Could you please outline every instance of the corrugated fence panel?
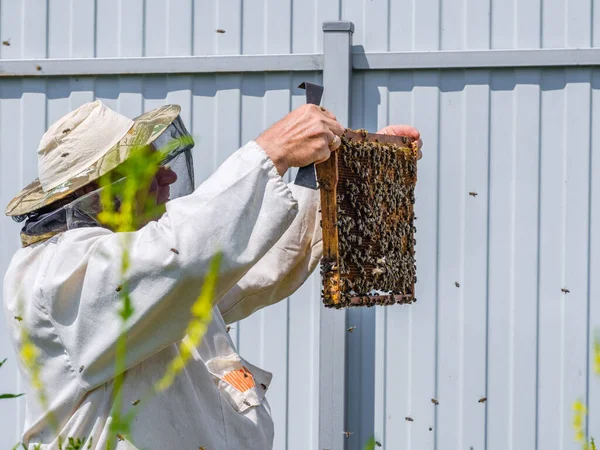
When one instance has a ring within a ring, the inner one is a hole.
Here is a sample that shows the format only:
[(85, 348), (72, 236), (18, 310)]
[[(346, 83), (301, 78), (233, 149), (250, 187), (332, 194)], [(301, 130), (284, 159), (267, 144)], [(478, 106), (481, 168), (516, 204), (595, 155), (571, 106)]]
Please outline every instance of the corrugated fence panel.
[[(1, 80), (0, 88), (0, 204), (6, 205), (19, 189), (37, 176), (36, 150), (39, 140), (47, 127), (61, 116), (85, 102), (100, 99), (112, 108), (131, 117), (166, 103), (176, 103), (182, 105), (182, 117), (196, 141), (194, 152), (195, 170), (198, 184), (208, 177), (231, 153), (296, 107), (304, 103), (304, 93), (296, 87), (303, 80), (320, 82), (320, 75), (311, 73), (298, 74), (169, 76), (31, 79)], [(259, 312), (241, 323), (232, 324), (231, 332), (241, 354), (252, 362), (274, 373), (274, 379), (268, 396), (276, 426), (276, 449), (316, 448), (318, 439), (318, 425), (319, 285), (317, 277), (313, 277), (292, 297), (275, 306)], [(0, 448), (11, 448), (19, 440), (24, 416), (23, 400), (4, 400), (0, 412)], [(9, 358), (2, 368), (0, 392), (20, 392), (20, 382), (15, 363), (15, 356), (2, 319), (0, 326), (0, 359)], [(0, 237), (2, 248), (0, 271), (5, 272), (12, 254), (19, 246), (18, 238), (19, 224), (6, 219), (0, 222)], [(14, 408), (8, 402), (15, 402), (18, 407)]]
[[(592, 230), (597, 229), (600, 225), (600, 182), (592, 175), (590, 190), (590, 238), (588, 254), (589, 268), (588, 278), (589, 298), (594, 299), (600, 298), (600, 278), (592, 275), (600, 272), (600, 239), (597, 233), (592, 234)], [(589, 406), (588, 424), (600, 424), (600, 383), (591, 382), (589, 371), (593, 367), (597, 372), (600, 368), (595, 361), (593, 345), (588, 345), (588, 386), (587, 399)], [(600, 113), (592, 114), (590, 136), (592, 148), (598, 149), (600, 145)], [(600, 106), (600, 71), (595, 71), (592, 75), (592, 102), (591, 106), (596, 112)], [(589, 302), (588, 330), (593, 330), (592, 326), (600, 322), (600, 304), (597, 300)], [(590, 173), (594, 175), (600, 173), (600, 156), (597, 151), (592, 156), (590, 161), (591, 167)]]
[[(420, 163), (416, 205), (417, 231), (417, 304), (350, 313), (350, 322), (365, 329), (348, 336), (348, 398), (353, 406), (348, 412), (348, 428), (357, 433), (349, 438), (348, 447), (356, 450), (373, 433), (386, 449), (575, 449), (572, 403), (581, 398), (590, 408), (590, 434), (598, 434), (598, 396), (600, 380), (593, 370), (593, 337), (600, 324), (595, 297), (599, 288), (594, 272), (600, 255), (594, 225), (598, 220), (598, 189), (594, 177), (598, 170), (600, 73), (597, 69), (424, 71), (361, 73), (354, 77), (352, 126), (375, 130), (389, 123), (415, 123), (424, 137), (423, 159)], [(359, 368), (375, 364), (374, 376), (361, 374)]]
[(365, 51), (444, 50), (500, 48), (583, 48), (600, 45), (598, 19), (599, 11), (592, 0), (523, 0), (508, 2), (493, 2), (489, 0), (324, 0), (305, 2), (262, 0), (166, 0), (0, 0), (0, 39), (11, 44), (0, 46), (0, 59), (79, 57), (157, 56), (175, 56), (229, 54), (261, 54), (275, 51), (283, 53), (309, 53), (322, 51), (322, 21), (343, 19), (355, 22), (354, 44)]

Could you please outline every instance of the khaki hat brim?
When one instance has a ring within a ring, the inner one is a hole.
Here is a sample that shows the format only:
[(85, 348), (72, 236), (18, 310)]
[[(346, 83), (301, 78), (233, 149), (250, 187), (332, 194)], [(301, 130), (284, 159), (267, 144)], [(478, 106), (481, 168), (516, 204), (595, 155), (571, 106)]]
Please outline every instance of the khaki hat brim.
[(148, 145), (155, 141), (179, 115), (181, 109), (179, 105), (166, 105), (143, 114), (134, 119), (134, 124), (125, 137), (122, 139), (101, 158), (82, 172), (48, 191), (43, 191), (39, 178), (35, 180), (22, 190), (7, 206), (5, 212), (6, 216), (21, 216), (44, 207), (73, 193), (82, 187), (98, 179), (118, 166), (130, 156), (132, 149)]

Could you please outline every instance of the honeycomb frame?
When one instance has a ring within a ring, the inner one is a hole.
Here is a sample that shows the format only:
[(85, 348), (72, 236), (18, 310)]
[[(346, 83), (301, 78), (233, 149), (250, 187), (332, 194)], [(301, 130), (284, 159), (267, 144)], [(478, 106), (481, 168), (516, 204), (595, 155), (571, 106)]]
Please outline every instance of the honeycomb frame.
[(417, 143), (410, 137), (384, 135), (369, 133), (364, 130), (347, 130), (342, 137), (342, 145), (328, 160), (316, 166), (317, 177), (321, 200), (321, 223), (323, 234), (323, 257), (321, 263), (322, 289), (322, 301), (326, 307), (337, 308), (380, 305), (409, 304), (415, 301), (414, 288), (416, 281), (414, 207), (414, 191), (417, 179)]

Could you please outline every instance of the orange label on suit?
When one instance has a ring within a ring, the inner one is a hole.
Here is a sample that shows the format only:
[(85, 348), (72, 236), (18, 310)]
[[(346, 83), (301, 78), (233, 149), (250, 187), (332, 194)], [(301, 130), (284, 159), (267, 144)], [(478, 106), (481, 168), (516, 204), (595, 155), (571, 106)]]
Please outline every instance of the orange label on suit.
[(223, 376), (223, 380), (234, 387), (241, 392), (244, 392), (254, 387), (255, 387), (255, 383), (254, 378), (251, 372), (245, 367), (241, 369), (229, 372)]

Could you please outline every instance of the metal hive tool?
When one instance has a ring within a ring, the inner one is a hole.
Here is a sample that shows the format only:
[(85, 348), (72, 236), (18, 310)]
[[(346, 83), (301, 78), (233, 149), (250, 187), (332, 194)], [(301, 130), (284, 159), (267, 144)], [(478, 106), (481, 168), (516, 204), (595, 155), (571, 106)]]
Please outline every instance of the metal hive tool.
[(327, 161), (316, 166), (318, 183), (320, 188), (323, 237), (323, 258), (321, 264), (323, 287), (322, 298), (326, 307), (339, 308), (357, 306), (388, 305), (415, 302), (414, 289), (416, 278), (414, 224), (414, 193), (417, 177), (417, 146), (413, 139), (406, 137), (371, 134), (363, 130), (357, 131), (347, 130), (342, 138), (342, 145)]

